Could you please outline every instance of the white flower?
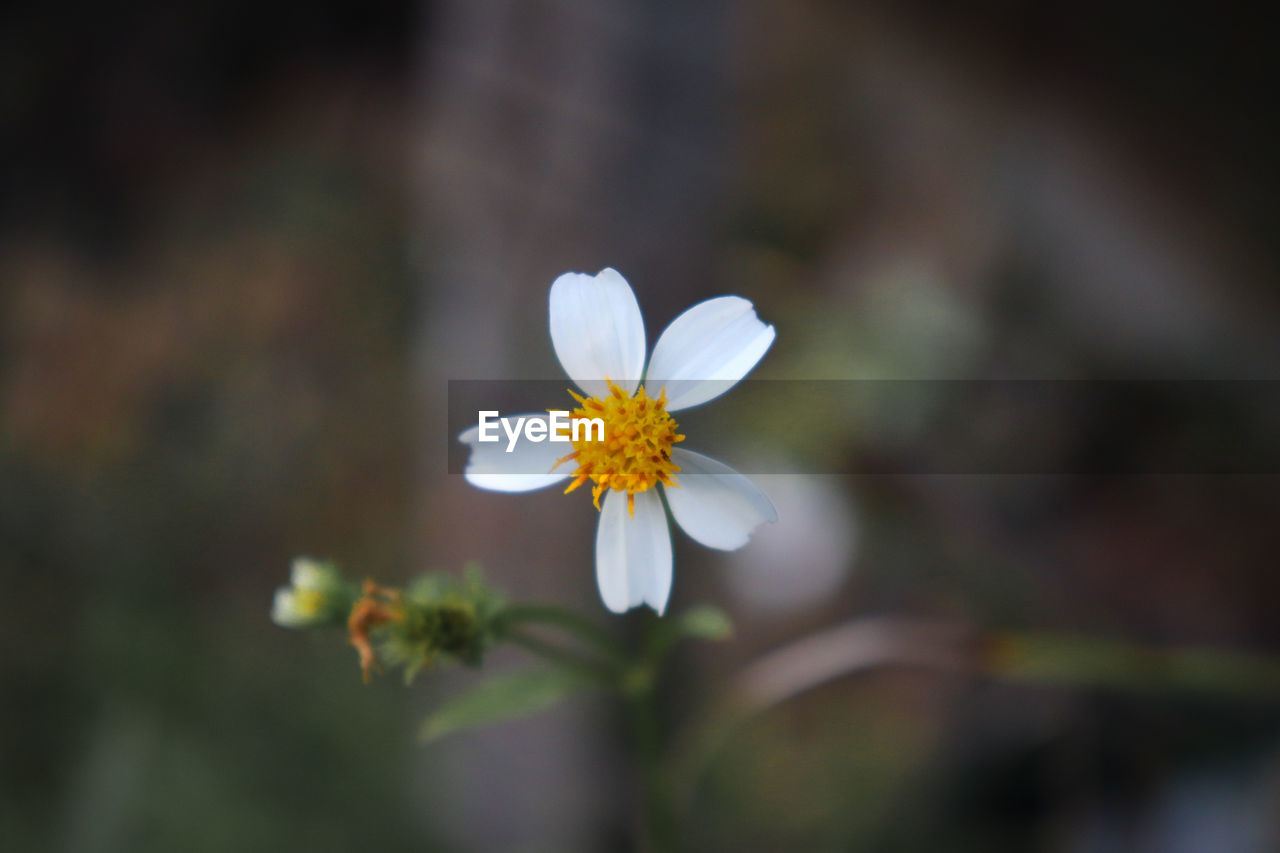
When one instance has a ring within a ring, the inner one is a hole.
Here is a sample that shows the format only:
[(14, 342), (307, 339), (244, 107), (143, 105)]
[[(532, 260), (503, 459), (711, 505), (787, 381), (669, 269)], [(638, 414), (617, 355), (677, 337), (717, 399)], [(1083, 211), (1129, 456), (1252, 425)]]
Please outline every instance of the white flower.
[(291, 585), (278, 588), (274, 596), (271, 617), (274, 622), (282, 627), (299, 628), (321, 623), (329, 616), (336, 586), (340, 583), (335, 571), (325, 564), (310, 558), (298, 557), (293, 561), (291, 571)]
[[(672, 544), (659, 486), (676, 521), (692, 539), (708, 547), (732, 551), (744, 545), (757, 525), (778, 520), (773, 504), (748, 478), (710, 457), (672, 446), (684, 439), (670, 414), (710, 401), (740, 381), (764, 355), (775, 338), (775, 329), (759, 320), (750, 301), (731, 295), (699, 303), (676, 318), (658, 339), (645, 371), (646, 339), (642, 315), (630, 286), (619, 273), (608, 267), (595, 276), (569, 272), (557, 278), (550, 290), (550, 332), (555, 353), (567, 374), (583, 392), (573, 418), (601, 418), (605, 424), (605, 441), (574, 441), (571, 455), (560, 457), (562, 443), (519, 441), (509, 453), (505, 442), (478, 442), (479, 426), (464, 431), (458, 439), (472, 448), (464, 476), (476, 487), (503, 492), (532, 491), (572, 477), (566, 493), (590, 480), (599, 517), (595, 549), (597, 585), (606, 607), (617, 614), (645, 603), (661, 615), (668, 602), (672, 580)], [(531, 414), (518, 417), (546, 420), (546, 414)]]

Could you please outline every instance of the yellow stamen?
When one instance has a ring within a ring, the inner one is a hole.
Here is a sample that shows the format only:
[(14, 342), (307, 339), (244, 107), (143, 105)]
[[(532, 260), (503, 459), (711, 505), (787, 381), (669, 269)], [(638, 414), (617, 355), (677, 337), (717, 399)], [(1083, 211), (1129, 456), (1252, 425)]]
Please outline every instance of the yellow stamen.
[(642, 386), (631, 396), (607, 379), (610, 393), (602, 399), (586, 398), (569, 391), (580, 406), (571, 413), (571, 422), (581, 419), (600, 418), (604, 423), (604, 440), (591, 440), (593, 433), (590, 429), (580, 429), (583, 437), (573, 442), (574, 452), (558, 461), (556, 466), (572, 458), (578, 463), (572, 481), (564, 492), (571, 492), (589, 479), (594, 483), (592, 494), (595, 507), (601, 509), (600, 498), (607, 489), (627, 492), (629, 515), (634, 516), (635, 494), (648, 490), (658, 483), (673, 487), (679, 486), (674, 475), (681, 469), (671, 461), (671, 447), (686, 437), (676, 432), (678, 426), (666, 409), (665, 388), (658, 398), (649, 398)]

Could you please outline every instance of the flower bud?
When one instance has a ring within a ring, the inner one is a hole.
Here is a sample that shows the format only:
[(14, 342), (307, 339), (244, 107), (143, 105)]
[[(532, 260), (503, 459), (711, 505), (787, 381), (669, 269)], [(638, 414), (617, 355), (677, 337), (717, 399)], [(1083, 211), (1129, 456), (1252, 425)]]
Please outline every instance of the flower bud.
[(346, 583), (333, 564), (299, 556), (292, 564), (291, 584), (276, 590), (270, 617), (278, 625), (289, 628), (304, 628), (341, 622), (350, 606), (351, 596)]

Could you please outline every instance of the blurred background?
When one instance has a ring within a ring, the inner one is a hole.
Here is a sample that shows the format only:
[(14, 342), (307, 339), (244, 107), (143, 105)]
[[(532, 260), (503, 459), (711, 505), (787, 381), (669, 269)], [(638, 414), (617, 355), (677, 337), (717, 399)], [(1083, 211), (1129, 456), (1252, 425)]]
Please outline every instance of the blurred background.
[[(747, 296), (779, 335), (754, 377), (769, 379), (1275, 379), (1279, 356), (1274, 26), (1243, 14), (1145, 3), (609, 2), (222, 3), (15, 3), (0, 16), (0, 845), (8, 850), (633, 850), (633, 786), (619, 709), (598, 699), (424, 748), (413, 739), (422, 715), (473, 677), (440, 670), (408, 690), (392, 677), (365, 687), (343, 638), (281, 631), (267, 614), (294, 554), (315, 554), (391, 583), (477, 558), (511, 595), (578, 604), (626, 638), (644, 621), (605, 613), (594, 589), (589, 499), (480, 493), (446, 471), (448, 379), (559, 378), (546, 327), (546, 289), (559, 272), (615, 266), (633, 283), (652, 339), (685, 306), (725, 292)], [(761, 477), (782, 517), (739, 553), (710, 553), (677, 534), (673, 610), (715, 601), (734, 616), (732, 642), (682, 651), (662, 690), (669, 732), (760, 656), (836, 627), (883, 615), (1270, 655), (1280, 651), (1276, 475), (1069, 476), (1162, 439), (1163, 421), (1114, 423), (1106, 405), (1063, 411), (1030, 436), (1050, 476), (906, 476), (888, 448), (904, 433), (945, 451), (950, 433), (929, 430), (927, 398), (904, 410), (792, 412), (795, 442), (775, 449), (777, 471), (819, 445), (854, 475)], [(1114, 683), (1027, 683), (890, 665), (812, 686), (744, 722), (709, 758), (690, 800), (687, 849), (1174, 851), (1280, 850), (1280, 702), (1249, 689), (1177, 691)], [(1276, 444), (1273, 429), (1240, 427), (1250, 404), (1221, 384), (1199, 429), (1260, 452)], [(764, 396), (750, 406), (761, 419), (787, 403)], [(720, 447), (705, 449), (748, 470), (754, 462)]]

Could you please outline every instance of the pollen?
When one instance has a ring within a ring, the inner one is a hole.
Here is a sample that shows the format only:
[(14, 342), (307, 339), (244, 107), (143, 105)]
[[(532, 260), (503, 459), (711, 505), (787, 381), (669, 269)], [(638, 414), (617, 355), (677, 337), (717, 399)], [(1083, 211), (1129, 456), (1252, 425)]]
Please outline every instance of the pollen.
[[(686, 437), (677, 432), (678, 426), (666, 409), (665, 388), (658, 398), (649, 398), (642, 386), (631, 396), (610, 381), (608, 385), (610, 393), (602, 399), (584, 397), (569, 391), (580, 406), (570, 414), (571, 426), (579, 426), (580, 436), (572, 442), (575, 450), (558, 461), (557, 466), (572, 460), (578, 464), (565, 494), (571, 492), (589, 480), (593, 483), (593, 502), (597, 510), (601, 509), (600, 498), (607, 489), (627, 492), (629, 513), (633, 515), (635, 495), (661, 484), (677, 486), (675, 474), (681, 469), (671, 461), (671, 447)], [(604, 422), (604, 440), (585, 423), (578, 425), (576, 421), (598, 419)]]

